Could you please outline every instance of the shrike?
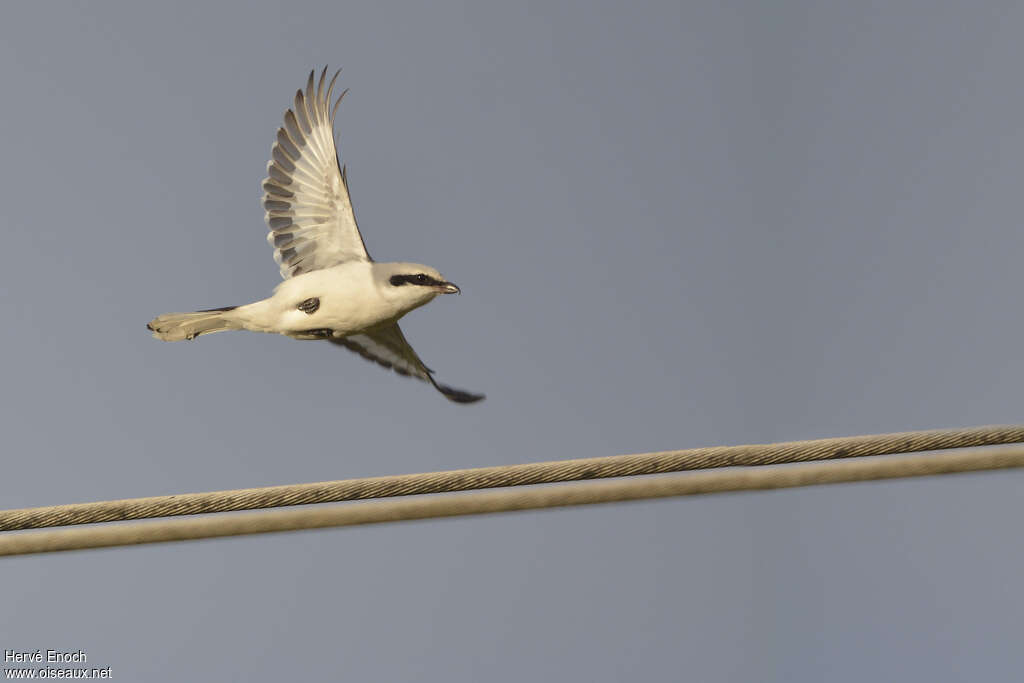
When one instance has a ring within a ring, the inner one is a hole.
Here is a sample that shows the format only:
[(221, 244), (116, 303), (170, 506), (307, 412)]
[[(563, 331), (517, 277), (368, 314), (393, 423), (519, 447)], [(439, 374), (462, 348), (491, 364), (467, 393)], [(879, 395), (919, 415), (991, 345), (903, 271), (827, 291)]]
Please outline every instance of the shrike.
[(293, 109), (287, 110), (272, 149), (262, 202), (270, 231), (267, 237), (284, 281), (276, 287), (272, 297), (246, 305), (186, 313), (170, 313), (159, 316), (146, 325), (156, 338), (166, 341), (190, 340), (202, 334), (239, 329), (282, 334), (300, 340), (325, 340), (349, 349), (394, 371), (429, 382), (451, 401), (470, 404), (485, 397), (438, 383), (406, 340), (397, 322), (402, 316), (443, 294), (457, 293), (461, 290), (432, 267), (410, 263), (377, 263), (370, 258), (360, 235), (348, 191), (346, 171), (337, 158), (332, 124), (346, 89), (331, 106), (337, 72), (325, 89), (326, 67), (316, 83), (311, 71), (304, 90), (297, 90)]

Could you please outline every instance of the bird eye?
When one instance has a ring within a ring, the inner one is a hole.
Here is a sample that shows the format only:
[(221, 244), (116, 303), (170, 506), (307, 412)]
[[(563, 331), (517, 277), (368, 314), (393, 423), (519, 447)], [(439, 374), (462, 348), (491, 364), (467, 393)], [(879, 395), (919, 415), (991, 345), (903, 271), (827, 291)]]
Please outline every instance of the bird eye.
[(429, 279), (427, 275), (420, 273), (415, 276), (415, 282), (420, 285), (425, 285), (429, 283)]

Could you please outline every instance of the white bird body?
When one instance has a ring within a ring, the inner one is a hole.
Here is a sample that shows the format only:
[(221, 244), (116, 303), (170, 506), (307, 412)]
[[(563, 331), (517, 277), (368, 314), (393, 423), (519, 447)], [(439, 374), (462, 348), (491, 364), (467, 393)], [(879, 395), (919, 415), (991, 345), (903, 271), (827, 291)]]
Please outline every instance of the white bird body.
[[(389, 296), (390, 285), (378, 273), (383, 265), (389, 272), (396, 264), (380, 264), (362, 261), (353, 261), (324, 269), (302, 273), (279, 284), (271, 297), (224, 312), (227, 319), (250, 331), (267, 332), (300, 337), (309, 330), (330, 330), (337, 336), (345, 336), (398, 318), (438, 296), (440, 292), (430, 292), (415, 298)], [(312, 298), (319, 299), (319, 305), (313, 313), (308, 314), (297, 308), (298, 304)], [(401, 264), (417, 269), (427, 268), (414, 264)]]
[(331, 94), (337, 73), (325, 90), (326, 68), (316, 85), (311, 72), (305, 90), (297, 91), (294, 110), (288, 110), (273, 147), (264, 186), (263, 203), (270, 232), (267, 236), (284, 279), (269, 298), (242, 306), (160, 315), (147, 325), (156, 338), (166, 341), (187, 340), (207, 333), (240, 329), (286, 335), (298, 339), (323, 339), (347, 348), (394, 371), (429, 382), (453, 402), (471, 403), (484, 397), (438, 383), (407, 342), (396, 322), (405, 314), (446, 293), (459, 293), (459, 289), (432, 267), (405, 262), (377, 263), (369, 257), (354, 217), (345, 170), (338, 161), (333, 134), (333, 119), (344, 92), (331, 109)]

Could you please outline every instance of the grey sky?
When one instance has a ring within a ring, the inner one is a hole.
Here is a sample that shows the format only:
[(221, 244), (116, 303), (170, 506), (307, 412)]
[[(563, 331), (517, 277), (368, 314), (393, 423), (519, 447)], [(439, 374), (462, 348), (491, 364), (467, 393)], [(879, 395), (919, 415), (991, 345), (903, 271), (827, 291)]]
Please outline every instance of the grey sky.
[[(5, 508), (679, 448), (1020, 421), (1024, 138), (1024, 7), (986, 2), (780, 2), (486, 3), (10, 3), (0, 24), (2, 278), (0, 316), (5, 326), (0, 421), (5, 438), (0, 503)], [(903, 481), (25, 558), (0, 562), (5, 589), (0, 649), (83, 649), (118, 680), (655, 680), (722, 681), (1007, 680), (1024, 668), (1020, 472)], [(408, 339), (444, 382), (488, 393), (485, 403), (463, 407), (332, 346), (240, 332), (163, 345), (142, 327), (157, 313), (244, 303), (267, 295), (278, 280), (257, 201), (274, 130), (310, 67), (342, 65), (347, 96), (338, 126), (357, 216), (373, 257), (433, 264), (464, 289), (406, 318)]]

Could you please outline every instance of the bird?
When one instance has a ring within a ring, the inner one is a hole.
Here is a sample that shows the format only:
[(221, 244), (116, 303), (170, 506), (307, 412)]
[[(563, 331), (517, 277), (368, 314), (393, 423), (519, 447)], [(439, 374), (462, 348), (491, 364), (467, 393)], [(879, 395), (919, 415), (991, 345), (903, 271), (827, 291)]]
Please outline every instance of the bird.
[(282, 278), (270, 297), (245, 305), (159, 315), (146, 325), (155, 338), (165, 341), (191, 340), (203, 335), (232, 329), (281, 334), (298, 340), (322, 340), (348, 349), (395, 372), (427, 382), (454, 403), (475, 403), (485, 396), (439, 383), (408, 342), (397, 322), (406, 314), (445, 294), (460, 294), (460, 289), (433, 267), (409, 262), (377, 262), (370, 258), (356, 221), (349, 192), (346, 168), (338, 157), (334, 134), (334, 120), (347, 88), (334, 101), (333, 93), (340, 69), (326, 85), (327, 67), (317, 77), (314, 69), (297, 92), (272, 145), (262, 196), (269, 241)]

